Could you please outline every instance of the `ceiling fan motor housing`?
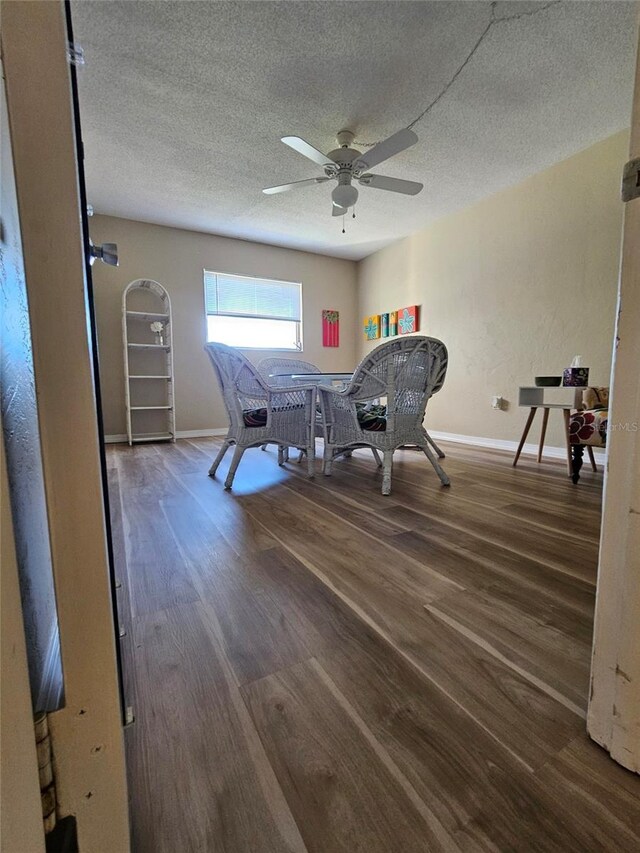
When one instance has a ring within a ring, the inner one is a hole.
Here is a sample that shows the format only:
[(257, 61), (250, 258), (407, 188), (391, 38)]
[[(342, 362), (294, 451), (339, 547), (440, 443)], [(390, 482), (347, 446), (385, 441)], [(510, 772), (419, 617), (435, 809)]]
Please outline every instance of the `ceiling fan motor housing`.
[(336, 140), (339, 146), (349, 148), (353, 142), (355, 138), (355, 134), (348, 130), (342, 130), (336, 134)]

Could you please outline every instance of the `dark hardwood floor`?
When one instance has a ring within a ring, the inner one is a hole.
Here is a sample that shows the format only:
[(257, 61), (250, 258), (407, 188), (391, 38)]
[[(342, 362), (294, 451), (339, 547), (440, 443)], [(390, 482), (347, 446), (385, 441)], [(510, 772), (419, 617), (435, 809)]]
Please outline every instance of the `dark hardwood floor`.
[(399, 853), (422, 851), (640, 851), (640, 778), (618, 767), (585, 733), (602, 477), (586, 471), (577, 488), (568, 481), (562, 461), (538, 464), (524, 457), (514, 470), (508, 454), (450, 444), (444, 464), (453, 484), (444, 490), (422, 454), (407, 450), (396, 453), (392, 495), (380, 496), (381, 475), (364, 450), (335, 465), (333, 477), (308, 480), (296, 462), (278, 468), (275, 449), (247, 451), (230, 494), (221, 488), (231, 453), (213, 481), (206, 472), (220, 442), (207, 438), (153, 446), (110, 446), (108, 456), (120, 603), (126, 690), (137, 720), (126, 731), (134, 853), (268, 853), (272, 851)]

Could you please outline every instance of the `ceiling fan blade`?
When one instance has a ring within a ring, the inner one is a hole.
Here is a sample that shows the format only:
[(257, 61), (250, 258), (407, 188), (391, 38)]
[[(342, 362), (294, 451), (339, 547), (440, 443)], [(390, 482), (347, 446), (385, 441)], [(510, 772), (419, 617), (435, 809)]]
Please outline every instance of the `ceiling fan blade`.
[(368, 187), (411, 195), (415, 195), (423, 189), (422, 183), (389, 177), (373, 174), (365, 174), (359, 180), (360, 184)]
[(281, 138), (281, 141), (305, 157), (322, 166), (333, 165), (333, 162), (324, 154), (299, 137), (295, 136), (286, 136)]
[(332, 216), (336, 217), (346, 215), (348, 212), (348, 208), (344, 208), (337, 205), (333, 204), (332, 209)]
[(362, 154), (358, 159), (358, 164), (367, 170), (387, 159), (414, 145), (418, 140), (417, 135), (412, 131), (406, 128), (399, 131)]
[(299, 186), (304, 185), (323, 183), (331, 179), (327, 177), (317, 177), (315, 178), (307, 179), (282, 185), (265, 188), (261, 191), (266, 194), (275, 194), (284, 192)]

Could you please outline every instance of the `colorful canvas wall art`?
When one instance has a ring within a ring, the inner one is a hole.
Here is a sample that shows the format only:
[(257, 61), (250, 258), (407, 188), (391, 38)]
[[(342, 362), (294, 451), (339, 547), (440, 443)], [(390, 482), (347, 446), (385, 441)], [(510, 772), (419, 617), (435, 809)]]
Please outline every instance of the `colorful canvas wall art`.
[(322, 312), (322, 341), (324, 347), (339, 347), (339, 312), (331, 309), (324, 309)]
[(389, 336), (396, 336), (398, 333), (398, 311), (393, 311), (389, 313)]
[(418, 316), (418, 306), (414, 305), (398, 310), (398, 334), (402, 335), (410, 334), (419, 331)]
[(384, 312), (381, 316), (381, 337), (385, 338), (389, 336), (389, 314)]
[(365, 317), (363, 323), (363, 328), (365, 340), (377, 340), (380, 336), (380, 315), (370, 315), (372, 316)]

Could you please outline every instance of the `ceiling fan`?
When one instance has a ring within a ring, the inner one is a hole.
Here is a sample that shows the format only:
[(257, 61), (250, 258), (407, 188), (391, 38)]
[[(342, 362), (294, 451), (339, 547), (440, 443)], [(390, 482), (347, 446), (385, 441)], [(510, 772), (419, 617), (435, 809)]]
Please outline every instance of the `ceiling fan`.
[(281, 193), (300, 186), (337, 181), (337, 185), (332, 191), (332, 216), (341, 216), (347, 213), (349, 208), (354, 206), (358, 198), (358, 189), (352, 184), (355, 180), (362, 186), (410, 195), (415, 195), (423, 189), (422, 183), (369, 173), (371, 168), (415, 144), (419, 139), (412, 130), (402, 129), (386, 139), (376, 144), (364, 153), (352, 147), (355, 136), (351, 131), (343, 130), (338, 133), (336, 138), (339, 147), (325, 155), (298, 136), (283, 136), (281, 141), (299, 153), (323, 168), (324, 175), (317, 177), (262, 189), (265, 194)]

